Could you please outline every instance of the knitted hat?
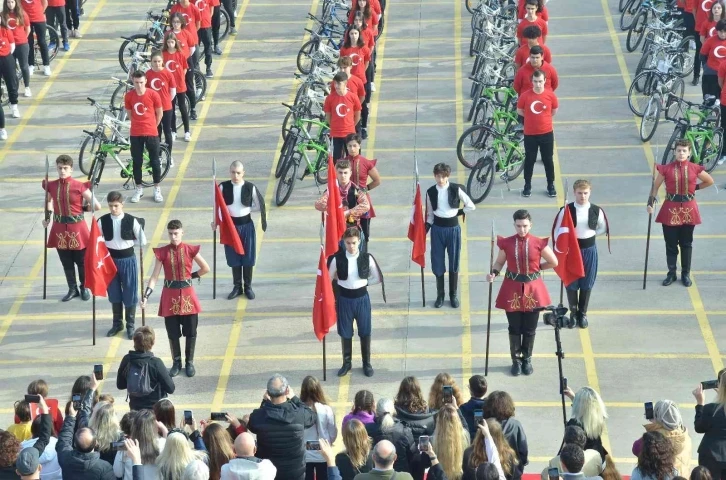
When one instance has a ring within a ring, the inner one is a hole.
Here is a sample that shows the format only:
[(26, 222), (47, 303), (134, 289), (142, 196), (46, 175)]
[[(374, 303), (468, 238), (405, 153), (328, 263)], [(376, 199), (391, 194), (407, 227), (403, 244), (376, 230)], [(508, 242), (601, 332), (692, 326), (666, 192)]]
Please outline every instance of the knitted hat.
[(676, 404), (670, 400), (661, 400), (656, 403), (654, 407), (654, 420), (670, 431), (682, 428), (683, 424), (681, 414)]

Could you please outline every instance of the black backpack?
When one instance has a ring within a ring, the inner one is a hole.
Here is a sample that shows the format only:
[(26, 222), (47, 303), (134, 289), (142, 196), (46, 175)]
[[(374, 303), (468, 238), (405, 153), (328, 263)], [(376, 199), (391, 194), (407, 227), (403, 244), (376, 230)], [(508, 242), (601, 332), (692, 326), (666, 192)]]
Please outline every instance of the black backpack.
[(147, 396), (155, 390), (151, 386), (149, 371), (149, 361), (139, 365), (130, 361), (127, 371), (127, 393), (129, 397), (137, 398)]

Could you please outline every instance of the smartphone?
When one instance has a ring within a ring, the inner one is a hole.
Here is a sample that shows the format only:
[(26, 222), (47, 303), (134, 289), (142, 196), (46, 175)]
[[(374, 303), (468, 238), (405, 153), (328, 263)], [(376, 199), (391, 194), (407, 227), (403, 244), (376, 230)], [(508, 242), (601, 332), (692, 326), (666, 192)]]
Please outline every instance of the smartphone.
[(317, 450), (317, 451), (321, 450), (321, 446), (319, 441), (306, 441), (306, 450)]
[(562, 380), (561, 385), (560, 394), (564, 394), (565, 391), (568, 387), (568, 381), (566, 377), (563, 377)]
[(549, 480), (558, 480), (560, 475), (559, 469), (556, 467), (552, 468), (548, 468), (548, 474)]
[(649, 420), (654, 419), (653, 404), (652, 402), (645, 402), (644, 406), (645, 408), (645, 418)]
[(192, 411), (190, 410), (185, 410), (184, 412), (184, 416), (185, 424), (187, 425), (191, 425), (193, 424), (192, 417)]
[(419, 437), (419, 441), (418, 445), (419, 451), (423, 452), (428, 450), (430, 443), (430, 437), (428, 436), (423, 435)]
[(116, 442), (111, 442), (110, 447), (111, 445), (111, 449), (116, 451), (121, 450), (126, 450), (126, 449), (124, 441), (120, 441)]
[(443, 386), (443, 399), (444, 403), (452, 403), (453, 395), (453, 387), (451, 386)]
[(80, 409), (81, 399), (81, 395), (80, 395), (77, 394), (72, 396), (73, 407), (75, 410), (79, 410)]
[(214, 412), (212, 413), (211, 414), (211, 420), (214, 421), (225, 421), (227, 420), (226, 416), (227, 414), (223, 412)]
[(474, 410), (474, 419), (476, 424), (483, 424), (484, 420), (483, 414), (483, 410)]
[(25, 402), (29, 403), (40, 403), (40, 395), (28, 394), (27, 393), (24, 397)]
[(96, 380), (103, 380), (103, 365), (101, 364), (96, 364), (98, 365), (94, 365), (94, 370), (93, 370)]
[(719, 385), (719, 381), (718, 379), (716, 380), (705, 381), (701, 382), (701, 383), (703, 390), (713, 389), (717, 389)]

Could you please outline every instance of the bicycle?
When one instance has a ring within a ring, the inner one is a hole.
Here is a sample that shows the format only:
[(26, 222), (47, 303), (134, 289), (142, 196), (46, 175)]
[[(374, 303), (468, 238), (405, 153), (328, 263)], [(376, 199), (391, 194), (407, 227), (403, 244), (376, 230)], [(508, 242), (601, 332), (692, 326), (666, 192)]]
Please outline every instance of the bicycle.
[(304, 29), (312, 36), (311, 40), (308, 40), (299, 50), (296, 60), (297, 67), (302, 74), (309, 74), (317, 67), (321, 65), (327, 65), (333, 68), (337, 63), (339, 56), (338, 51), (340, 47), (331, 36), (325, 36), (313, 31), (309, 29)]
[(666, 119), (676, 123), (674, 130), (668, 142), (661, 161), (663, 165), (673, 161), (676, 141), (682, 139), (688, 140), (692, 146), (692, 162), (704, 166), (705, 170), (710, 173), (716, 166), (721, 153), (723, 142), (723, 130), (720, 126), (720, 107), (716, 102), (716, 97), (708, 94), (702, 104), (692, 103), (673, 96), (668, 97), (668, 103), (677, 105), (675, 116), (666, 114)]
[(628, 96), (628, 104), (632, 112), (637, 116), (642, 117), (645, 112), (645, 108), (649, 103), (652, 96), (658, 91), (662, 98), (667, 98), (666, 92), (682, 99), (685, 89), (685, 83), (681, 77), (675, 71), (668, 58), (658, 63), (658, 68), (654, 70), (647, 70), (642, 72), (634, 78), (629, 89)]
[(522, 143), (523, 135), (520, 129), (504, 135), (492, 129), (490, 133), (492, 144), (479, 159), (471, 172), (467, 181), (467, 192), (473, 203), (477, 204), (484, 200), (491, 190), (495, 173), (500, 172), (500, 177), (507, 184), (518, 177), (524, 169), (524, 149)]
[[(112, 123), (114, 119), (119, 122), (124, 122), (126, 119), (126, 112), (123, 107), (119, 108), (112, 106), (106, 108), (99, 105), (94, 99), (87, 97), (87, 99), (95, 109), (94, 115), (96, 123), (96, 127), (94, 130), (94, 135), (87, 135), (81, 143), (78, 159), (78, 164), (80, 169), (84, 175), (89, 175), (90, 171), (87, 159), (97, 151), (100, 143), (99, 138), (106, 135), (107, 125)], [(109, 112), (116, 115), (108, 120), (104, 117), (109, 116)], [(113, 140), (113, 130), (111, 133)]]

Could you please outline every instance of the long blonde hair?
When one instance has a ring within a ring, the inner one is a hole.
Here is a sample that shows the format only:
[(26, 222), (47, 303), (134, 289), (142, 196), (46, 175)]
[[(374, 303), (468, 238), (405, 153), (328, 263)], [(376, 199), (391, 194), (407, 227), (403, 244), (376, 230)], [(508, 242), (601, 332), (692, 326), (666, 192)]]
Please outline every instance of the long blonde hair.
[(719, 383), (717, 401), (719, 407), (714, 410), (714, 416), (721, 407), (724, 411), (725, 416), (726, 414), (726, 368), (723, 368), (718, 374)]
[(443, 396), (443, 386), (451, 386), (453, 391), (453, 395), (456, 400), (458, 407), (464, 403), (464, 399), (460, 389), (452, 376), (449, 373), (443, 372), (436, 376), (430, 390), (428, 400), (428, 405), (430, 409), (435, 410), (441, 409), (444, 405)]
[(160, 478), (167, 480), (180, 480), (187, 466), (195, 460), (205, 460), (206, 454), (203, 452), (193, 450), (191, 443), (183, 433), (175, 432), (170, 434), (167, 438), (164, 449), (157, 459), (156, 464)]
[(367, 433), (364, 424), (357, 419), (351, 419), (342, 427), (342, 436), (346, 454), (349, 458), (353, 466), (358, 469), (366, 464), (371, 448), (371, 440)]
[(120, 425), (115, 413), (113, 404), (105, 401), (100, 401), (95, 405), (89, 421), (89, 426), (95, 433), (99, 451), (106, 452), (110, 449), (111, 443), (117, 441), (121, 433)]
[(469, 436), (468, 431), (464, 429), (456, 409), (450, 404), (445, 404), (441, 410), (436, 414), (436, 423), (433, 435), (431, 441), (433, 448), (446, 475), (449, 480), (460, 480), (464, 472), (462, 468), (464, 450), (469, 446)]
[(572, 407), (572, 416), (582, 427), (588, 439), (594, 440), (600, 437), (604, 429), (605, 421), (608, 417), (605, 405), (601, 397), (595, 390), (590, 387), (582, 387), (576, 394), (573, 400)]
[[(518, 462), (517, 454), (507, 441), (504, 435), (500, 423), (495, 419), (491, 418), (486, 420), (491, 435), (499, 456), (502, 469), (506, 476), (511, 476), (514, 468)], [(486, 453), (485, 442), (485, 438), (480, 429), (477, 429), (477, 433), (472, 443), (473, 446), (468, 467), (475, 469), (481, 464), (490, 462)]]

